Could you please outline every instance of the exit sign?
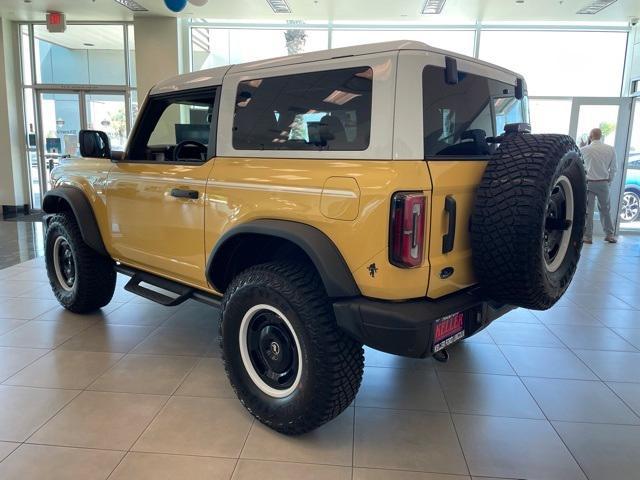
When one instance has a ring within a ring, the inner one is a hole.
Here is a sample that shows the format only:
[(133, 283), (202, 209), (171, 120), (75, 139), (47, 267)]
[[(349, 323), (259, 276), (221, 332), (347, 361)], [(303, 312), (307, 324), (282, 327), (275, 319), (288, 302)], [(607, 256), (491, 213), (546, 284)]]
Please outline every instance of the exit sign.
[(66, 21), (65, 14), (60, 12), (48, 12), (46, 16), (46, 20), (47, 30), (52, 33), (63, 33), (66, 29)]

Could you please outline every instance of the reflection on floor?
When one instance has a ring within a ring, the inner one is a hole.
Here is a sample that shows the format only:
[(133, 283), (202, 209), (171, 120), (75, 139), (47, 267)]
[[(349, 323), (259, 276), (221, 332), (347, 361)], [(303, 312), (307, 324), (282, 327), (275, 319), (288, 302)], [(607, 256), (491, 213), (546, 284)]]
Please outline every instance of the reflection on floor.
[(269, 431), (245, 412), (227, 383), (219, 357), (216, 310), (193, 302), (172, 309), (154, 305), (122, 290), (123, 278), (113, 302), (100, 313), (81, 317), (60, 309), (50, 293), (41, 257), (1, 271), (0, 312), (0, 478), (35, 478), (130, 479), (153, 478), (216, 479), (257, 479), (458, 480), (476, 478), (549, 479), (638, 479), (640, 462), (640, 237), (622, 236), (617, 246), (598, 241), (585, 249), (576, 279), (559, 305), (546, 312), (514, 311), (480, 334), (452, 348), (450, 363), (405, 359), (367, 350), (364, 383), (354, 405), (332, 422), (313, 433), (293, 439)]
[(6, 221), (0, 220), (0, 269), (8, 267), (43, 255), (44, 251), (43, 234), (43, 224), (38, 221), (31, 222), (17, 221)]

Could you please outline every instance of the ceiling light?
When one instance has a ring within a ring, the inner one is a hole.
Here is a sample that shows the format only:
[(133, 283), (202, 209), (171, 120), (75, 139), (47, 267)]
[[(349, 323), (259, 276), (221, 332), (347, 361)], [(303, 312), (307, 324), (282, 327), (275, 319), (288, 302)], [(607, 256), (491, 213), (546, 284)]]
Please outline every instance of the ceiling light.
[(286, 0), (267, 0), (268, 3), (274, 12), (275, 13), (291, 13), (291, 10), (288, 4), (287, 4)]
[(594, 0), (594, 1), (582, 8), (575, 13), (580, 14), (587, 14), (592, 15), (597, 13), (616, 2), (618, 0)]
[(445, 4), (446, 0), (426, 0), (422, 10), (422, 14), (440, 14)]
[(138, 3), (134, 0), (113, 0), (117, 3), (128, 8), (129, 10), (137, 12), (148, 11), (147, 9)]

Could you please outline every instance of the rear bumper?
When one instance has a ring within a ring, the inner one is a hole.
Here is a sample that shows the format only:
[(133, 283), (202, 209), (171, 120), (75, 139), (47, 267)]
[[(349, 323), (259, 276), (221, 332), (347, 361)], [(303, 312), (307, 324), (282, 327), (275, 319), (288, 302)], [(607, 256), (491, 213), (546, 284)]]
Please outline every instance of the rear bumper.
[(338, 325), (356, 339), (375, 349), (394, 354), (411, 357), (425, 357), (432, 354), (433, 344), (433, 323), (444, 316), (459, 312), (465, 312), (465, 337), (469, 337), (496, 319), (514, 308), (513, 306), (496, 304), (480, 297), (477, 289), (463, 291), (437, 300), (424, 299), (399, 302), (384, 301), (361, 297), (336, 301), (333, 306)]

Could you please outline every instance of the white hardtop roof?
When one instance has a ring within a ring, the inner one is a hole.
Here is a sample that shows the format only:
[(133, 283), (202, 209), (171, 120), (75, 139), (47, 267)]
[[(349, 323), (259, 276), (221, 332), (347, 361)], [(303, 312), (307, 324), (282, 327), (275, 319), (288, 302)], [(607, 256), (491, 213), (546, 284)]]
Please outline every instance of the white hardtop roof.
[(489, 67), (514, 76), (519, 76), (517, 73), (478, 59), (453, 52), (436, 48), (421, 42), (408, 40), (399, 40), (325, 50), (267, 59), (240, 64), (223, 66), (175, 76), (160, 82), (152, 88), (150, 94), (157, 94), (218, 85), (222, 84), (224, 76), (228, 73), (232, 74), (274, 67), (281, 67), (298, 64), (314, 62), (349, 56), (358, 56), (386, 52), (395, 52), (405, 50), (424, 51), (454, 57)]

